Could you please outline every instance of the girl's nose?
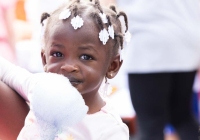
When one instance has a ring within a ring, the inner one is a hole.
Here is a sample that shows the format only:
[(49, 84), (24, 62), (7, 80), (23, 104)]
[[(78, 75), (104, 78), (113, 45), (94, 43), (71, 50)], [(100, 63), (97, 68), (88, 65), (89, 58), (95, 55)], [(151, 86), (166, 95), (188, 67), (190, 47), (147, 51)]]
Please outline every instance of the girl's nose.
[(61, 66), (61, 70), (65, 71), (69, 73), (76, 72), (78, 72), (78, 67), (77, 67), (74, 65), (68, 64), (64, 64), (66, 65)]

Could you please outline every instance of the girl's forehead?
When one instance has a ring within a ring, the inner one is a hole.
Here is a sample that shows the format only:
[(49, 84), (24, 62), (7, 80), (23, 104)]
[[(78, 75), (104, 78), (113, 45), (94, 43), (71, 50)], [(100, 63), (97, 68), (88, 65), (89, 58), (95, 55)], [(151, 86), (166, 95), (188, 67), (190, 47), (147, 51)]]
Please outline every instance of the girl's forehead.
[(70, 20), (66, 19), (68, 20), (64, 21), (61, 20), (55, 24), (50, 28), (49, 27), (50, 32), (49, 33), (49, 37), (58, 38), (76, 38), (78, 40), (82, 40), (94, 42), (99, 43), (99, 45), (103, 44), (99, 41), (99, 30), (95, 24), (91, 19), (84, 19), (84, 22), (82, 27), (77, 29), (74, 29), (70, 22), (72, 20), (68, 19)]
[(87, 47), (95, 49), (97, 51), (103, 52), (106, 53), (109, 47), (108, 44), (104, 45), (102, 43), (99, 39), (99, 30), (95, 24), (91, 19), (87, 20), (84, 19), (84, 24), (82, 27), (75, 30), (70, 23), (71, 20), (67, 21), (61, 21), (58, 23), (54, 25), (50, 29), (49, 35), (48, 46), (50, 46), (54, 43), (57, 43), (62, 45), (66, 47), (72, 46), (76, 48), (79, 47)]

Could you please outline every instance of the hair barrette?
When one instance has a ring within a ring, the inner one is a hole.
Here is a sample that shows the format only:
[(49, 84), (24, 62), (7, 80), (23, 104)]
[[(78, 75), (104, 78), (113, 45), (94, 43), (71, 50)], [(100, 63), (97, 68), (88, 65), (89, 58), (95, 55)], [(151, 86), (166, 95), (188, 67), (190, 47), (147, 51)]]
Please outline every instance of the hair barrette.
[(63, 20), (68, 18), (71, 14), (71, 11), (68, 9), (63, 10), (60, 14), (59, 17), (60, 20), (64, 19)]
[(124, 38), (126, 43), (129, 43), (131, 39), (131, 34), (128, 30), (127, 32), (125, 32)]
[(99, 32), (99, 37), (101, 42), (102, 40), (103, 45), (105, 45), (109, 38), (109, 35), (106, 29), (105, 28)]
[(114, 38), (114, 30), (113, 25), (109, 25), (108, 30), (109, 35), (113, 40)]
[(82, 18), (81, 17), (77, 15), (77, 16), (72, 19), (71, 22), (71, 23), (75, 30), (78, 28), (82, 27), (83, 26), (83, 22), (84, 22)]
[(124, 58), (125, 54), (125, 50), (123, 48), (122, 50), (120, 45), (119, 50), (120, 51), (118, 51), (120, 56), (120, 60), (121, 62)]
[(108, 20), (105, 13), (99, 13), (100, 16), (103, 22), (104, 23), (108, 23)]

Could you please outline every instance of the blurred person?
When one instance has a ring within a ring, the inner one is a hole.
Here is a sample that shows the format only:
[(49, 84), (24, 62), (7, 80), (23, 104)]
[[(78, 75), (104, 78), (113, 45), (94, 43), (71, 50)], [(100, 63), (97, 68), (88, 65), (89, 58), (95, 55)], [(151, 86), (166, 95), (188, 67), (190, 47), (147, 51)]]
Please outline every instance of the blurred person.
[(15, 19), (15, 8), (16, 0), (0, 0), (0, 28), (1, 26), (0, 35), (0, 55), (5, 58), (12, 62), (12, 63), (16, 63), (17, 62), (16, 60), (15, 43), (15, 38), (13, 26), (13, 23)]
[(125, 67), (128, 73), (128, 79), (132, 103), (137, 115), (137, 119), (139, 136), (139, 140), (164, 140), (164, 135), (163, 130), (167, 123), (172, 124), (181, 140), (198, 140), (198, 124), (193, 115), (191, 105), (191, 101), (194, 78), (200, 64), (200, 13), (199, 0), (180, 0), (176, 1), (172, 0), (156, 0), (152, 1), (144, 0), (117, 0), (117, 5), (126, 10), (129, 20), (130, 31), (132, 35), (132, 39), (126, 51), (126, 58), (124, 59)]

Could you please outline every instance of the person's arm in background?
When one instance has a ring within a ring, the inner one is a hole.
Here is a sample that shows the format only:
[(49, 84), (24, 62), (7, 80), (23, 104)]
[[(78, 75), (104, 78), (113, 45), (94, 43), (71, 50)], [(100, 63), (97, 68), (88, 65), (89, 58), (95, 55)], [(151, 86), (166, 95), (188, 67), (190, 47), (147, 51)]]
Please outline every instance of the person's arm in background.
[(29, 109), (29, 108), (25, 100), (9, 87), (1, 81), (0, 82), (0, 140), (16, 140), (17, 137), (24, 124), (25, 118), (27, 116)]
[(15, 19), (15, 8), (13, 3), (13, 6), (10, 7), (4, 10), (3, 19), (4, 17), (5, 25), (6, 29), (8, 38), (7, 37), (9, 45), (10, 46), (12, 51), (13, 51), (13, 55), (15, 55), (15, 38), (14, 27), (13, 27)]
[(7, 42), (10, 48), (10, 50), (15, 60), (16, 56), (15, 43), (16, 43), (15, 40), (14, 24), (15, 20), (15, 12), (16, 0), (11, 0), (7, 2), (2, 2), (2, 1), (0, 2), (2, 11), (3, 11), (2, 14), (2, 19), (3, 19), (6, 32), (6, 36)]

